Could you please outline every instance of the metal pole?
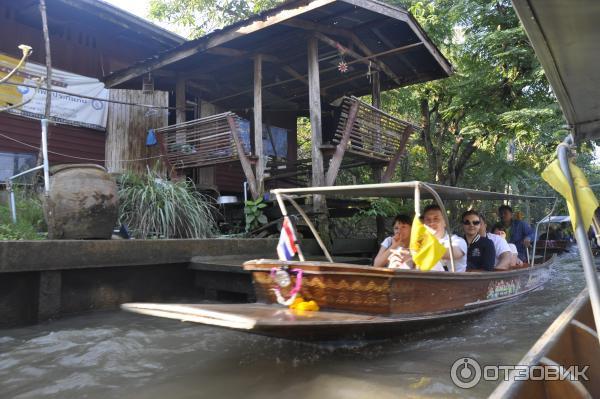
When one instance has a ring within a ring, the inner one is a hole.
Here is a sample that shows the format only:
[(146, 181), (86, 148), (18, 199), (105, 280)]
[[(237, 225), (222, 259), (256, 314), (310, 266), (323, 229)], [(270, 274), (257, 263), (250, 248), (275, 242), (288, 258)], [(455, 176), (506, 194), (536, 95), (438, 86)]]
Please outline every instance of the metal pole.
[(595, 269), (595, 266), (587, 234), (584, 228), (581, 214), (581, 210), (578, 202), (576, 190), (570, 170), (568, 156), (568, 152), (573, 143), (573, 139), (570, 134), (558, 147), (557, 154), (561, 169), (567, 180), (570, 185), (577, 224), (575, 235), (581, 258), (593, 312), (596, 330), (600, 332), (600, 289), (598, 280)]
[(12, 181), (8, 178), (6, 185), (7, 183), (7, 188), (10, 194), (10, 207), (13, 225), (17, 223), (16, 205), (14, 191), (12, 185)]
[(48, 127), (48, 119), (41, 119), (42, 129), (42, 153), (43, 159), (44, 181), (44, 185), (45, 197), (49, 196), (50, 182), (49, 174), (48, 155), (47, 135)]
[[(423, 184), (424, 188), (431, 193), (441, 210), (446, 224), (446, 231), (448, 235), (449, 247), (448, 251), (449, 251), (451, 267), (451, 271), (455, 273), (455, 265), (453, 252), (452, 247), (452, 240), (451, 236), (452, 236), (451, 228), (445, 207), (443, 202), (441, 198), (435, 190), (427, 184)], [(464, 256), (468, 256), (465, 253)]]

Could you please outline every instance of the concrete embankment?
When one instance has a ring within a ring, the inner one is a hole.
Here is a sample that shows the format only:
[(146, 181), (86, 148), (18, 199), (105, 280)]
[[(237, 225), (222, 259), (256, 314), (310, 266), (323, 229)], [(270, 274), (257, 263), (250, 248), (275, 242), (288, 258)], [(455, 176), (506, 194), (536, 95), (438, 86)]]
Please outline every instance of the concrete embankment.
[(203, 240), (88, 240), (5, 241), (0, 243), (0, 328), (34, 323), (70, 314), (93, 310), (113, 309), (122, 303), (132, 301), (161, 301), (200, 298), (205, 294), (195, 286), (195, 271), (188, 268), (190, 259), (195, 256), (242, 255), (252, 258), (274, 256), (277, 241), (272, 239), (207, 239)]
[[(244, 260), (276, 257), (277, 239), (211, 239), (195, 240), (179, 239), (175, 240), (55, 240), (33, 241), (0, 241), (0, 328), (31, 324), (68, 315), (89, 311), (114, 309), (124, 302), (190, 302), (203, 299), (217, 300), (250, 301), (254, 299), (250, 274), (241, 269)], [(366, 256), (366, 262), (376, 248), (375, 240), (347, 239), (334, 243), (333, 254)], [(304, 254), (320, 254), (315, 240), (303, 240)], [(335, 258), (339, 261), (351, 262), (351, 258)]]

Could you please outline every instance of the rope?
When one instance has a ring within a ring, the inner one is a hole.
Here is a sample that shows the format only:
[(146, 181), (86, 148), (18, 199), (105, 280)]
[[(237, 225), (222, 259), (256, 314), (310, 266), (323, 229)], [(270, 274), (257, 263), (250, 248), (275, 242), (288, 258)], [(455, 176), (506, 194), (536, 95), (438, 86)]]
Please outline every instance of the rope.
[[(48, 153), (65, 157), (70, 158), (82, 160), (101, 162), (105, 162), (107, 159), (97, 159), (82, 157), (75, 156), (61, 153), (53, 151), (48, 151)], [(130, 159), (114, 160), (110, 160), (116, 162), (134, 162), (153, 159), (160, 158), (165, 155), (158, 155), (156, 156), (147, 157), (141, 158)], [(39, 147), (26, 143), (0, 133), (0, 136), (22, 145), (39, 151)]]

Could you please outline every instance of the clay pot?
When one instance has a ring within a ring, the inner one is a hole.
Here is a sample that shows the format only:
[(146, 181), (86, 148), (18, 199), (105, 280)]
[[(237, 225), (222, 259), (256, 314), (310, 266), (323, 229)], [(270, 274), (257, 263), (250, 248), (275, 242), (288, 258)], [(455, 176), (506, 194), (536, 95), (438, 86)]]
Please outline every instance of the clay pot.
[(44, 211), (48, 227), (48, 238), (53, 239), (109, 239), (116, 224), (118, 216), (118, 200), (117, 185), (102, 166), (91, 164), (71, 164), (51, 167), (50, 192), (44, 204)]

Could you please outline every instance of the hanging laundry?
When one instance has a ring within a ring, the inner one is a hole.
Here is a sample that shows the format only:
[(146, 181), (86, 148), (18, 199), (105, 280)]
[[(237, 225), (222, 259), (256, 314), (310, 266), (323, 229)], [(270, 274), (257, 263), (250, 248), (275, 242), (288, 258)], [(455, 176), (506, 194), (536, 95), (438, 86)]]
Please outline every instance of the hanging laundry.
[(156, 134), (155, 133), (154, 129), (149, 129), (146, 139), (146, 146), (153, 146), (157, 144)]

